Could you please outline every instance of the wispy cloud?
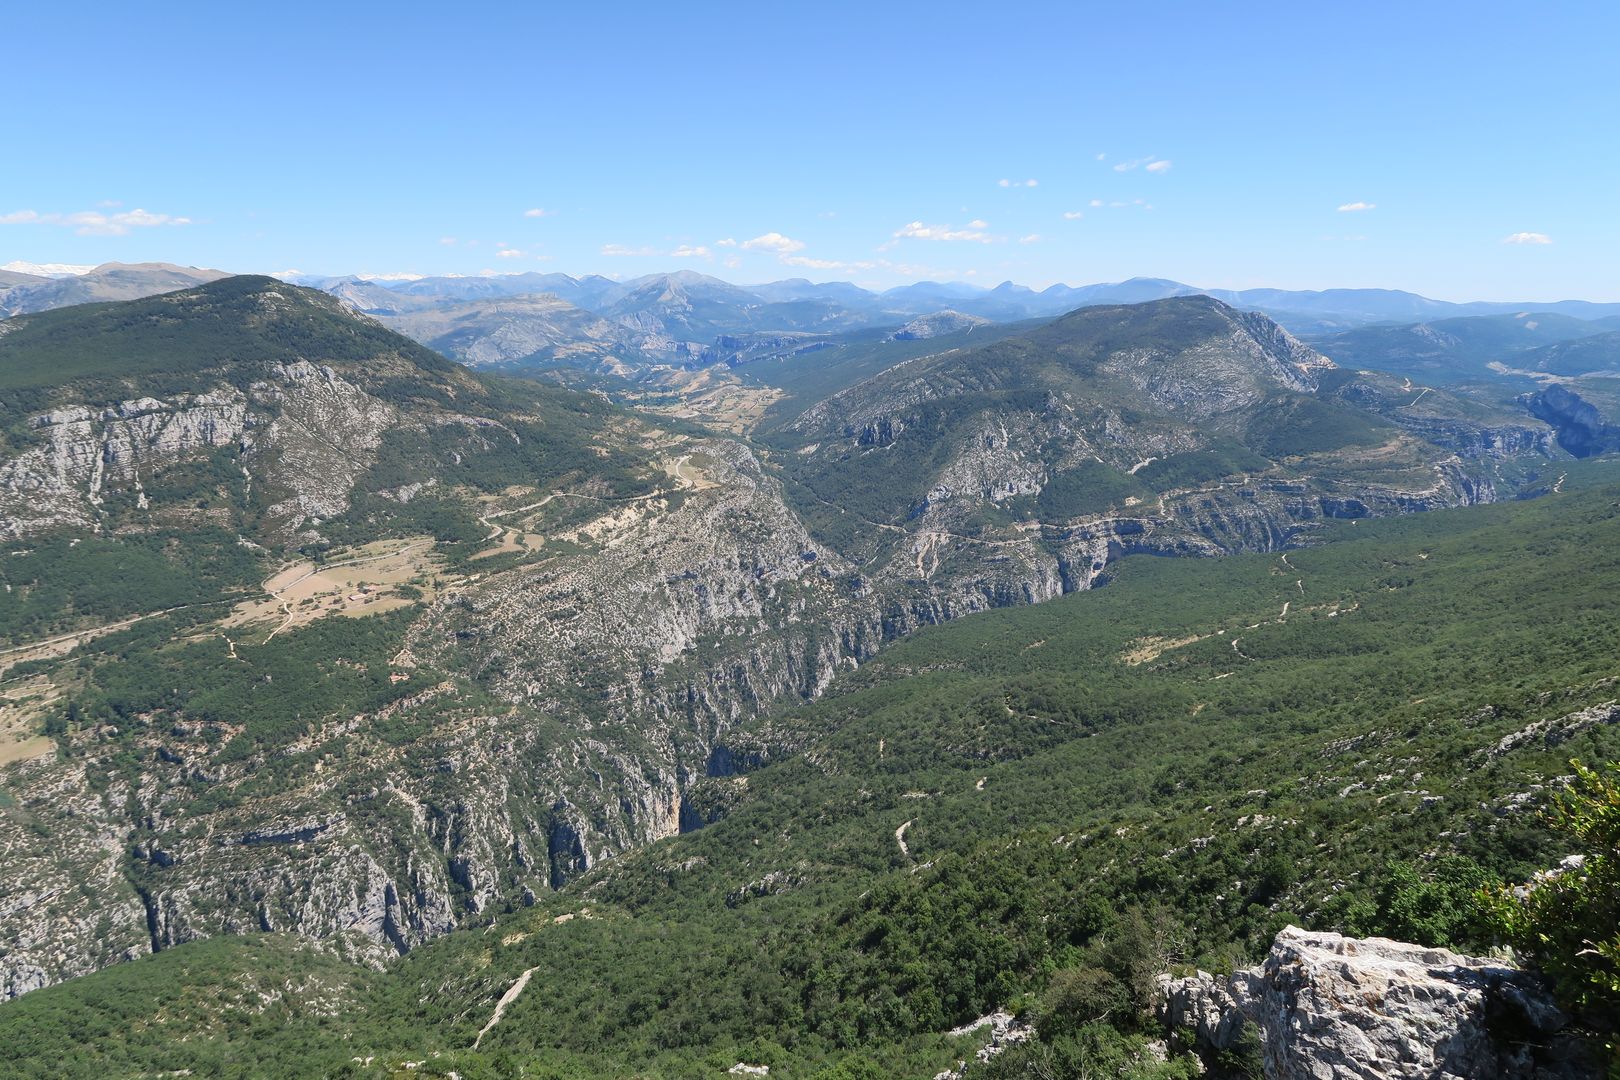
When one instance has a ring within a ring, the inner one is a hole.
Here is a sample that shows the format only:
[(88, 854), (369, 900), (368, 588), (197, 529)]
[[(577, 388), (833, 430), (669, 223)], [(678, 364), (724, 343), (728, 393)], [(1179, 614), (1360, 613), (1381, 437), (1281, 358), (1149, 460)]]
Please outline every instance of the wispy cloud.
[(92, 210), (69, 213), (41, 213), (31, 210), (21, 210), (0, 215), (0, 225), (36, 224), (72, 227), (80, 236), (109, 236), (126, 235), (134, 229), (164, 226), (179, 226), (192, 224), (191, 218), (151, 212), (139, 208), (115, 213)]
[[(1137, 198), (1130, 200), (1118, 200), (1106, 201), (1099, 199), (1091, 199), (1088, 205), (1092, 208), (1138, 208), (1151, 211), (1152, 205), (1142, 198)], [(1080, 216), (1078, 212), (1074, 212), (1074, 216)]]
[(456, 246), (458, 243), (458, 238), (446, 236), (440, 238), (439, 243), (445, 246)]
[[(1074, 211), (1067, 211), (1062, 214), (1063, 218), (1067, 220), (1077, 220), (1084, 217), (1083, 211), (1076, 210)], [(1094, 201), (1093, 205), (1096, 205)]]
[(1506, 237), (1502, 242), (1506, 244), (1523, 245), (1550, 245), (1553, 241), (1547, 234), (1536, 232), (1517, 232)]
[(834, 270), (867, 269), (875, 265), (869, 262), (847, 263), (842, 261), (816, 258), (796, 255), (782, 256), (780, 261), (786, 265), (819, 270)]
[(738, 246), (738, 242), (733, 238), (725, 238), (716, 242), (717, 246), (730, 248)]
[(1170, 169), (1172, 164), (1169, 160), (1161, 159), (1151, 155), (1146, 157), (1120, 162), (1112, 166), (1113, 170), (1117, 172), (1126, 172), (1141, 168), (1152, 173), (1162, 174)]
[(610, 257), (677, 258), (713, 258), (713, 253), (708, 246), (683, 244), (671, 250), (667, 250), (645, 245), (633, 248), (622, 244), (610, 243), (602, 246), (599, 254)]
[(1033, 244), (1041, 241), (1041, 236), (1038, 234), (1030, 234), (1020, 237), (1019, 244)]
[(768, 251), (783, 255), (790, 254), (801, 250), (806, 246), (803, 242), (789, 238), (778, 232), (773, 231), (743, 242), (739, 245), (744, 249)]
[(1370, 211), (1376, 209), (1376, 204), (1362, 201), (1357, 201), (1337, 206), (1337, 212), (1357, 212)]
[(522, 215), (526, 218), (538, 218), (554, 216), (555, 211), (551, 211), (541, 208), (532, 208), (524, 211)]
[(921, 239), (943, 241), (963, 241), (983, 243), (992, 243), (997, 239), (984, 231), (988, 226), (986, 222), (976, 220), (961, 228), (948, 225), (929, 225), (919, 221), (910, 222), (892, 234), (894, 240), (907, 239)]
[(521, 258), (525, 258), (525, 252), (514, 248), (506, 247), (497, 252), (497, 257), (505, 259)]
[(1013, 188), (1020, 187), (1033, 188), (1038, 186), (1039, 182), (1035, 179), (1027, 179), (1023, 180), (1009, 179), (1004, 178), (998, 181), (998, 186), (1004, 188)]

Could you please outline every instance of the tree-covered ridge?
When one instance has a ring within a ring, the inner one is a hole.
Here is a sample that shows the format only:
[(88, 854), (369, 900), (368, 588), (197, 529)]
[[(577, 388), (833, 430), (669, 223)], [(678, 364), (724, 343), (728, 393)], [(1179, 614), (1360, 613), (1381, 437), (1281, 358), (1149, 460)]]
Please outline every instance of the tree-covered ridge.
[(957, 335), (948, 347), (877, 371), (806, 409), (768, 420), (759, 436), (775, 449), (793, 505), (830, 542), (856, 547), (930, 533), (1062, 546), (1069, 526), (1102, 518), (1128, 519), (1132, 536), (1192, 532), (1178, 542), (1221, 550), (1253, 544), (1250, 525), (1279, 541), (1319, 517), (1467, 501), (1496, 483), (1510, 490), (1518, 480), (1501, 473), (1500, 458), (1543, 453), (1545, 426), (1515, 409), (1487, 408), (1451, 395), (1413, 415), (1393, 389), (1346, 394), (1343, 373), (1263, 316), (1239, 312), (1209, 297), (1194, 295), (1141, 304), (1080, 309), (1043, 324), (976, 341)]
[[(705, 1076), (746, 1060), (793, 1078), (869, 1062), (880, 1075), (930, 1075), (964, 1053), (940, 1032), (996, 1007), (1025, 1008), (1041, 1032), (1034, 1048), (1006, 1055), (1009, 1075), (1026, 1053), (1064, 1061), (1134, 1054), (1144, 974), (1161, 962), (1220, 969), (1256, 954), (1283, 922), (1381, 931), (1429, 922), (1451, 898), (1425, 886), (1437, 872), (1470, 881), (1521, 880), (1564, 854), (1537, 814), (1576, 758), (1603, 762), (1620, 751), (1613, 701), (1620, 642), (1620, 490), (1608, 462), (1572, 468), (1562, 493), (1533, 501), (1337, 526), (1319, 547), (1216, 561), (1126, 560), (1109, 587), (1043, 605), (987, 613), (917, 634), (836, 683), (823, 701), (730, 734), (702, 808), (714, 824), (620, 859), (535, 906), (417, 949), (380, 977), (358, 975), (357, 1003), (338, 1021), (308, 1009), (267, 1039), (252, 1066), (268, 1076), (339, 1070), (379, 1076), (411, 1059), (418, 1075)], [(128, 1060), (145, 1069), (230, 1070), (248, 1020), (215, 1020), (162, 1047), (113, 1040), (88, 1060), (66, 1056), (62, 1019), (80, 988), (135, 977), (110, 971), (0, 1007), (0, 1037), (27, 1050), (18, 1071), (43, 1076), (65, 1059), (79, 1076)], [(187, 979), (232, 982), (240, 961), (190, 945), (131, 968), (198, 958)], [(475, 1052), (469, 1048), (501, 997), (527, 970), (529, 982)], [(125, 991), (106, 1006), (138, 1024), (151, 1005)], [(1443, 924), (1456, 945), (1478, 945), (1465, 924)]]
[[(456, 370), (454, 363), (365, 317), (355, 315), (328, 294), (260, 276), (241, 275), (190, 289), (140, 300), (74, 306), (10, 319), (0, 335), (0, 393), (82, 384), (96, 386), (132, 378), (183, 383), (186, 376), (203, 370), (242, 371), (252, 378), (263, 364), (306, 360), (319, 363), (361, 363), (392, 355), (425, 371), (445, 374)], [(163, 393), (165, 388), (147, 386), (147, 393)]]

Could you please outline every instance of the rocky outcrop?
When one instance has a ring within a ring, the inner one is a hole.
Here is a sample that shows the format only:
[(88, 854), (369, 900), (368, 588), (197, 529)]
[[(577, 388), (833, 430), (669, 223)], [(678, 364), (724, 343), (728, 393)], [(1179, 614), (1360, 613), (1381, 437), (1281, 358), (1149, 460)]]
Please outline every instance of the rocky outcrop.
[(30, 418), (32, 445), (0, 464), (0, 539), (14, 539), (64, 527), (97, 528), (104, 499), (122, 493), (144, 505), (143, 487), (171, 469), (226, 447), (239, 447), (248, 476), (282, 496), (270, 513), (290, 530), (311, 517), (331, 517), (345, 510), (355, 481), (371, 466), (384, 432), (398, 422), (398, 412), (328, 367), (303, 362), (273, 365), (244, 391), (226, 382), (195, 393), (124, 400), (102, 408), (68, 405)]
[(77, 404), (34, 416), (28, 422), (33, 444), (0, 465), (0, 539), (14, 539), (52, 528), (94, 526), (97, 507), (109, 491), (136, 491), (156, 473), (192, 457), (242, 441), (248, 426), (248, 400), (240, 390), (224, 386), (193, 394), (184, 394), (161, 400), (149, 397), (123, 401), (102, 409)]
[(1314, 933), (1290, 926), (1280, 932), (1264, 965), (1222, 978), (1200, 972), (1184, 979), (1161, 978), (1160, 1016), (1173, 1039), (1186, 1048), (1220, 1051), (1236, 1045), (1247, 1023), (1257, 1026), (1269, 1080), (1364, 1080), (1472, 1078), (1479, 1077), (1573, 1080), (1598, 1077), (1602, 1072), (1566, 1028), (1570, 1022), (1534, 975), (1491, 960), (1379, 938), (1355, 939), (1332, 933)]
[(1576, 457), (1583, 458), (1620, 448), (1620, 427), (1608, 423), (1596, 407), (1565, 386), (1554, 384), (1537, 393), (1525, 395), (1519, 399), (1532, 415), (1549, 423), (1556, 429), (1558, 445)]
[(915, 318), (890, 334), (888, 339), (894, 341), (923, 340), (991, 324), (991, 320), (948, 309)]

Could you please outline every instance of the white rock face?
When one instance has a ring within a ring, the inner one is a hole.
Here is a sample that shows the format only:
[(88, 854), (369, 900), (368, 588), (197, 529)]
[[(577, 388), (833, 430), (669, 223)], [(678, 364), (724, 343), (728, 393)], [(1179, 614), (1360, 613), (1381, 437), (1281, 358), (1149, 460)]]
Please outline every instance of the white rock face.
[(1333, 933), (1312, 933), (1290, 925), (1279, 934), (1264, 965), (1222, 979), (1202, 973), (1181, 980), (1164, 979), (1161, 1017), (1175, 1036), (1195, 1046), (1219, 1049), (1235, 1044), (1246, 1019), (1260, 1028), (1266, 1076), (1272, 1080), (1441, 1080), (1490, 1077), (1509, 1078), (1597, 1077), (1600, 1073), (1560, 1031), (1570, 1022), (1531, 975), (1494, 961), (1381, 938), (1354, 939)]
[(922, 340), (970, 329), (989, 324), (991, 320), (951, 310), (944, 310), (917, 317), (889, 335), (889, 340)]
[(14, 539), (61, 527), (95, 528), (104, 494), (135, 490), (164, 470), (218, 448), (240, 444), (245, 465), (256, 482), (267, 482), (287, 497), (273, 508), (289, 532), (310, 517), (331, 517), (346, 509), (354, 482), (372, 463), (384, 433), (398, 422), (398, 412), (327, 367), (301, 362), (274, 366), (246, 392), (229, 384), (165, 399), (142, 397), (95, 409), (79, 405), (58, 408), (30, 419), (34, 444), (0, 463), (0, 539)]

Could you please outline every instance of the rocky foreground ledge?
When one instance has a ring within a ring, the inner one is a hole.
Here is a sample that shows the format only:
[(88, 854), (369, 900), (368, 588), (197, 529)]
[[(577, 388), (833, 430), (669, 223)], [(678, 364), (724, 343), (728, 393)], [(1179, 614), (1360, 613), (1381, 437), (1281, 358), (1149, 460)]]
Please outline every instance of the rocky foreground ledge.
[(1557, 1007), (1536, 976), (1491, 960), (1379, 938), (1355, 939), (1332, 933), (1312, 933), (1290, 925), (1279, 934), (1264, 965), (1222, 977), (1200, 972), (1186, 978), (1161, 977), (1160, 1014), (1173, 1040), (1207, 1057), (1240, 1044), (1250, 1023), (1258, 1028), (1266, 1076), (1274, 1080), (1522, 1078), (1540, 1080), (1586, 1080), (1603, 1074), (1588, 1045), (1570, 1031), (1571, 1018)]

